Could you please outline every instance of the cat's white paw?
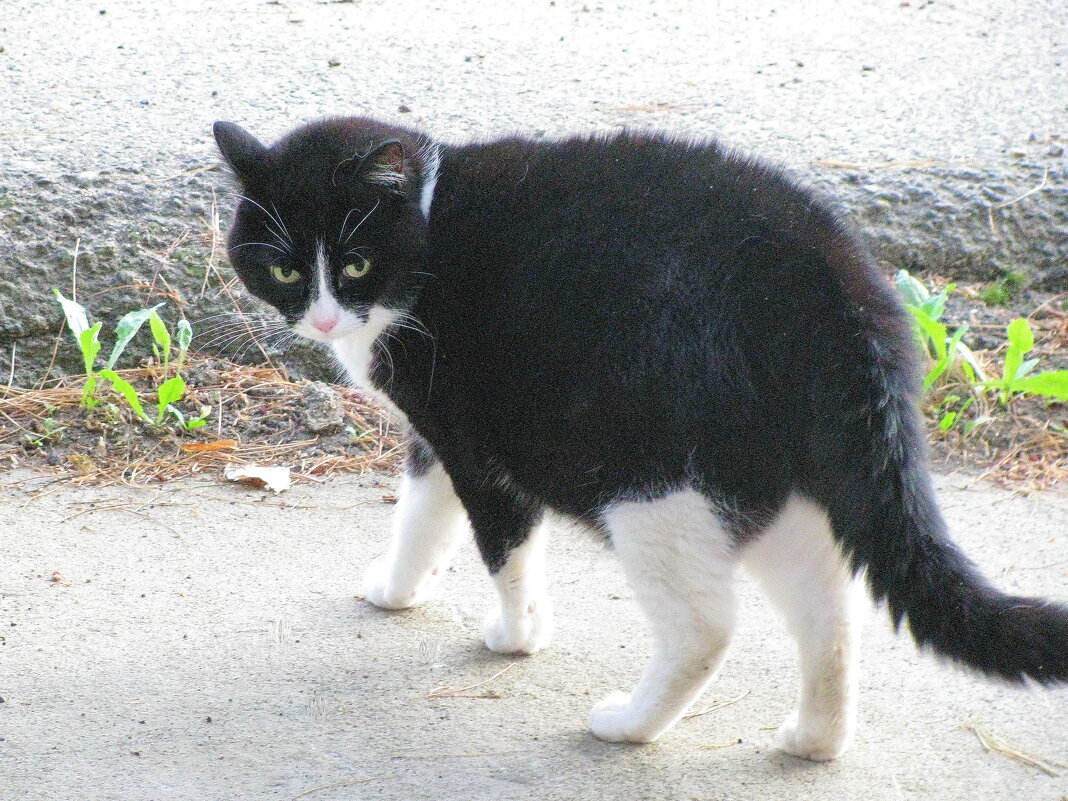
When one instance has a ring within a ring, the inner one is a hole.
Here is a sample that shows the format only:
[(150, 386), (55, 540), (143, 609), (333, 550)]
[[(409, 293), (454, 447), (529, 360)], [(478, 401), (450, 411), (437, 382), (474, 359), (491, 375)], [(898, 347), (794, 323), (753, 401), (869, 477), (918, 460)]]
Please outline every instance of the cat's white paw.
[(529, 603), (518, 615), (505, 615), (499, 607), (488, 615), (485, 626), (485, 644), (492, 651), (503, 654), (532, 654), (547, 646), (551, 639), (553, 624), (551, 606), (547, 596)]
[(778, 745), (782, 750), (796, 757), (816, 761), (829, 761), (838, 758), (848, 747), (852, 738), (852, 733), (848, 725), (843, 725), (805, 726), (800, 724), (796, 710), (781, 724), (777, 732)]
[(595, 705), (591, 711), (589, 721), (591, 732), (599, 739), (610, 742), (621, 742), (644, 743), (651, 742), (656, 738), (656, 734), (650, 734), (642, 730), (641, 722), (637, 717), (637, 712), (632, 705), (630, 693), (613, 692)]
[(405, 609), (419, 604), (429, 599), (439, 579), (440, 570), (436, 569), (417, 580), (405, 582), (397, 580), (392, 562), (387, 555), (374, 560), (366, 570), (363, 578), (362, 593), (365, 599), (377, 607), (394, 610)]

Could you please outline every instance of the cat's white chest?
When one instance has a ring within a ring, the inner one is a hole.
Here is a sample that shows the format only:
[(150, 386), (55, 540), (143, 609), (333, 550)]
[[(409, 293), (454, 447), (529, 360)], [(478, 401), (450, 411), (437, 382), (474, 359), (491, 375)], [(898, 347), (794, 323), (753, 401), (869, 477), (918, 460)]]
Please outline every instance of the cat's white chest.
[[(371, 381), (371, 372), (376, 360), (382, 358), (379, 354), (384, 353), (384, 347), (375, 343), (395, 320), (397, 313), (376, 304), (371, 310), (366, 323), (356, 331), (342, 338), (332, 341), (331, 345), (338, 361), (345, 370), (350, 382), (362, 391), (372, 397), (394, 415), (406, 423), (406, 417), (393, 403), (386, 393)], [(391, 366), (386, 355), (387, 369)]]

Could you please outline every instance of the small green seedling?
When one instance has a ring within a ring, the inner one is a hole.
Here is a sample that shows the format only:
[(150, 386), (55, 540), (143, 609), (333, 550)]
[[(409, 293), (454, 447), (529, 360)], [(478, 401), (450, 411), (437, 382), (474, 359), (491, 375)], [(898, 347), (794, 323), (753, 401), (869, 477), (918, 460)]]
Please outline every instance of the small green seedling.
[(23, 437), (27, 447), (36, 449), (41, 447), (47, 442), (58, 442), (62, 440), (63, 434), (67, 427), (57, 425), (53, 416), (49, 415), (44, 418), (40, 423), (38, 431), (24, 433)]
[(1056, 401), (1068, 401), (1068, 370), (1045, 371), (1038, 373), (1033, 373), (1039, 362), (1037, 358), (1025, 359), (1026, 355), (1034, 347), (1034, 336), (1029, 321), (1025, 318), (1016, 318), (1007, 327), (1008, 345), (1006, 353), (1002, 379), (982, 382), (982, 386), (1000, 390), (1000, 402), (1005, 405), (1016, 396), (1020, 394), (1040, 395)]
[(86, 376), (86, 382), (83, 388), (81, 404), (84, 409), (91, 409), (96, 405), (95, 392), (97, 384), (97, 379), (94, 367), (96, 358), (101, 348), (99, 333), (103, 323), (98, 322), (90, 326), (84, 307), (72, 299), (67, 299), (55, 288), (54, 293), (63, 310), (68, 325), (82, 353)]
[(177, 337), (179, 349), (179, 354), (176, 368), (176, 372), (180, 372), (184, 364), (187, 353), (191, 343), (192, 335), (192, 329), (190, 324), (187, 319), (183, 318), (177, 323)]
[(169, 405), (167, 409), (176, 419), (181, 427), (188, 431), (206, 425), (206, 419), (211, 411), (211, 406), (202, 406), (200, 407), (198, 416), (187, 419), (181, 411), (175, 405)]
[(84, 307), (54, 290), (57, 298), (63, 309), (67, 322), (81, 350), (86, 371), (86, 383), (83, 389), (82, 408), (90, 409), (98, 404), (95, 394), (99, 379), (105, 379), (139, 417), (146, 422), (160, 426), (168, 412), (174, 415), (182, 427), (188, 430), (204, 425), (210, 408), (201, 408), (199, 415), (187, 420), (175, 405), (185, 394), (185, 382), (179, 372), (184, 365), (192, 337), (191, 325), (184, 318), (177, 324), (176, 331), (178, 354), (174, 375), (162, 383), (157, 391), (157, 414), (154, 421), (146, 412), (134, 386), (117, 374), (114, 368), (126, 348), (147, 321), (152, 334), (154, 354), (165, 370), (169, 367), (173, 339), (157, 310), (165, 304), (130, 312), (121, 318), (115, 329), (116, 340), (104, 368), (98, 371), (95, 367), (96, 359), (101, 349), (99, 334), (102, 325), (99, 321), (90, 327)]
[(111, 383), (113, 389), (120, 394), (135, 413), (143, 420), (147, 422), (151, 422), (151, 420), (145, 412), (135, 389), (131, 384), (121, 377), (113, 370), (108, 368), (100, 371), (100, 375)]
[(165, 371), (169, 365), (171, 342), (171, 336), (165, 324), (156, 312), (154, 310), (149, 316), (149, 325), (154, 339), (153, 352), (157, 359), (162, 365)]
[(150, 308), (133, 311), (126, 314), (119, 322), (116, 327), (116, 341), (106, 365), (107, 369), (112, 369), (127, 346), (143, 325), (151, 316), (156, 315), (156, 310), (166, 304), (160, 303)]
[(914, 320), (914, 329), (919, 347), (934, 361), (923, 379), (924, 390), (930, 390), (940, 378), (957, 365), (970, 385), (985, 381), (985, 375), (973, 353), (962, 340), (969, 327), (963, 323), (950, 335), (949, 328), (940, 321), (949, 295), (956, 286), (950, 283), (941, 293), (931, 294), (923, 284), (909, 274), (907, 270), (900, 270), (897, 275), (897, 285), (907, 308)]

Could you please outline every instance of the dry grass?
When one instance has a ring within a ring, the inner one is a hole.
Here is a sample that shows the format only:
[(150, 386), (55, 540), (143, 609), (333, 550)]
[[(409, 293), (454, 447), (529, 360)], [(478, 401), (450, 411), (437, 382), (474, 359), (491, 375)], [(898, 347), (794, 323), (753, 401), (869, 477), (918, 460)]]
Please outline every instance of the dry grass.
[[(68, 377), (52, 388), (31, 389), (0, 385), (0, 463), (53, 470), (60, 480), (74, 484), (111, 484), (150, 485), (180, 477), (219, 473), (226, 464), (289, 464), (296, 480), (315, 481), (321, 476), (336, 472), (392, 471), (398, 463), (401, 447), (385, 413), (352, 390), (337, 387), (346, 423), (354, 430), (369, 433), (353, 442), (340, 443), (302, 429), (299, 420), (304, 382), (291, 382), (282, 370), (271, 367), (253, 367), (193, 357), (185, 370), (212, 365), (207, 374), (217, 377), (190, 390), (189, 399), (195, 402), (212, 401), (208, 426), (188, 433), (168, 426), (150, 426), (134, 418), (121, 400), (104, 391), (97, 392), (102, 402), (90, 413), (80, 408), (82, 376)], [(159, 380), (158, 368), (149, 367), (118, 372), (132, 384), (153, 386)], [(270, 417), (277, 421), (278, 429), (271, 437), (242, 438), (241, 431)]]

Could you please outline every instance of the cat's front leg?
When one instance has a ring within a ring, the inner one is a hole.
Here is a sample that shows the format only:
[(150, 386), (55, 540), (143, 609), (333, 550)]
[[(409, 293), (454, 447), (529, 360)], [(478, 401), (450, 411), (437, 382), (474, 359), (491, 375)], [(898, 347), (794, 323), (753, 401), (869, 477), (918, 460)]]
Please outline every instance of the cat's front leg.
[(363, 596), (376, 606), (389, 609), (406, 609), (427, 600), (443, 575), (460, 537), (467, 530), (464, 510), (447, 474), (425, 445), (417, 441), (411, 445), (393, 524), (392, 542), (386, 554), (372, 562), (364, 575)]
[(499, 606), (487, 616), (485, 628), (485, 643), (490, 650), (502, 654), (516, 653), (531, 654), (548, 645), (552, 634), (552, 613), (550, 600), (545, 587), (545, 563), (544, 554), (547, 537), (546, 527), (542, 525), (534, 528), (524, 543), (510, 551), (504, 565), (492, 576), (499, 596)]

